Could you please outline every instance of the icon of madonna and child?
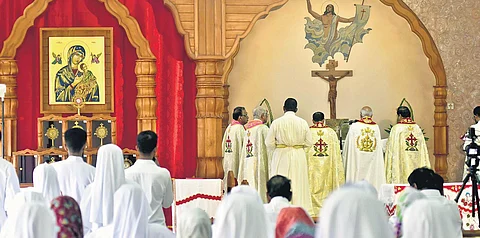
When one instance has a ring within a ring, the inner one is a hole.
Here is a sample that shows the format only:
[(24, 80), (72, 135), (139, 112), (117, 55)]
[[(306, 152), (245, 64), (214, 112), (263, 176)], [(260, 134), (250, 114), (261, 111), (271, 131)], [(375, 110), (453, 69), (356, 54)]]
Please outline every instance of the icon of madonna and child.
[(68, 49), (67, 56), (68, 64), (57, 71), (55, 78), (55, 94), (56, 102), (72, 102), (80, 97), (85, 102), (100, 102), (99, 91), (99, 87), (95, 76), (88, 68), (87, 64), (83, 62), (86, 56), (86, 52), (84, 47), (80, 45), (73, 45)]

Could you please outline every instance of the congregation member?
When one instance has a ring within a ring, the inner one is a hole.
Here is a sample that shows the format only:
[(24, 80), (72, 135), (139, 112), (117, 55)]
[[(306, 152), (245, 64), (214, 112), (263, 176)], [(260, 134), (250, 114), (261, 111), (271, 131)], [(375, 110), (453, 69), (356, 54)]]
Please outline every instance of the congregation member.
[(306, 212), (303, 208), (297, 207), (288, 207), (281, 210), (278, 217), (276, 224), (275, 235), (276, 238), (314, 238), (315, 232), (315, 227), (314, 223), (312, 219)]
[(366, 192), (361, 188), (354, 185), (345, 185), (332, 193), (324, 202), (317, 226), (315, 236), (317, 238), (393, 238), (394, 234), (392, 229), (389, 224), (385, 209), (385, 205), (370, 193)]
[(176, 238), (211, 238), (212, 234), (211, 221), (208, 215), (203, 209), (197, 208), (193, 208), (186, 211), (185, 210), (185, 214), (178, 218), (177, 230), (176, 234)]
[[(463, 148), (464, 152), (469, 144), (470, 145), (472, 141), (472, 139), (469, 134), (470, 132), (470, 128), (474, 128), (475, 134), (476, 137), (477, 135), (477, 138), (475, 142), (477, 145), (480, 145), (480, 106), (478, 106), (474, 108), (473, 113), (473, 119), (475, 124), (471, 125), (466, 133), (462, 138), (464, 142)], [(463, 176), (464, 178), (467, 174), (469, 169), (466, 164), (464, 166), (464, 171)], [(477, 177), (479, 175), (478, 171), (477, 173)]]
[(83, 228), (82, 217), (81, 213), (80, 208), (76, 200), (71, 197), (67, 196), (61, 196), (54, 199), (51, 203), (50, 208), (54, 213), (57, 226), (58, 227), (57, 238), (83, 238)]
[(66, 131), (64, 136), (65, 140), (65, 148), (68, 153), (68, 158), (65, 160), (53, 163), (51, 164), (57, 173), (60, 189), (63, 195), (72, 197), (79, 203), (80, 203), (85, 189), (89, 184), (93, 182), (95, 173), (95, 168), (91, 165), (85, 162), (82, 157), (86, 145), (87, 135), (83, 129), (77, 128), (73, 128)]
[(416, 168), (423, 167), (430, 167), (429, 157), (426, 142), (421, 128), (412, 120), (409, 108), (401, 105), (397, 110), (397, 119), (398, 123), (392, 127), (387, 143), (385, 157), (386, 183), (401, 184), (407, 183), (407, 178), (412, 171)]
[(6, 222), (0, 233), (0, 238), (51, 238), (56, 237), (55, 228), (55, 220), (53, 212), (49, 208), (46, 204), (35, 202), (30, 202), (32, 203), (27, 203), (19, 209), (17, 213), (9, 216)]
[(389, 218), (389, 221), (394, 231), (395, 237), (399, 238), (403, 236), (402, 230), (403, 216), (404, 211), (411, 205), (416, 201), (420, 199), (424, 199), (425, 195), (418, 190), (412, 187), (406, 187), (401, 193), (398, 198), (396, 206), (395, 213), (392, 217)]
[(351, 125), (346, 137), (344, 150), (342, 155), (346, 174), (346, 182), (355, 182), (365, 180), (372, 184), (378, 191), (381, 185), (385, 183), (385, 167), (382, 148), (379, 145), (381, 141), (380, 128), (373, 120), (373, 112), (371, 108), (366, 106), (361, 109), (360, 114), (361, 119)]
[(137, 137), (137, 144), (136, 148), (139, 153), (139, 157), (136, 158), (136, 162), (129, 168), (125, 170), (125, 177), (139, 184), (146, 196), (150, 206), (152, 213), (149, 218), (149, 222), (156, 223), (166, 226), (163, 208), (167, 208), (170, 207), (173, 201), (173, 197), (172, 182), (170, 172), (166, 169), (158, 166), (153, 160), (157, 150), (157, 144), (158, 138), (156, 133), (152, 131), (142, 131)]
[(111, 222), (105, 226), (100, 228), (86, 236), (88, 238), (119, 237), (151, 238), (173, 238), (176, 236), (167, 228), (159, 224), (149, 223), (148, 218), (151, 211), (149, 204), (145, 195), (140, 187), (136, 184), (132, 184), (124, 184), (114, 193), (114, 201), (113, 218)]
[(307, 152), (308, 158), (308, 168), (310, 188), (312, 200), (312, 205), (314, 214), (319, 214), (324, 199), (333, 191), (340, 186), (345, 183), (345, 174), (341, 155), (339, 139), (335, 131), (331, 128), (325, 125), (324, 113), (320, 112), (315, 112), (312, 117), (313, 126), (310, 126), (310, 130), (314, 144)]
[(282, 209), (291, 206), (290, 202), (292, 197), (291, 185), (291, 181), (287, 178), (281, 175), (274, 175), (267, 183), (267, 194), (268, 204), (265, 204), (264, 206), (266, 213), (267, 218), (274, 228), (276, 223), (278, 215)]
[[(0, 206), (2, 209), (0, 212), (0, 230), (7, 219), (6, 212), (6, 208), (8, 204), (12, 202), (13, 197), (20, 191), (20, 186), (18, 177), (14, 167), (10, 162), (3, 158), (0, 158), (0, 181), (2, 181), (0, 184), (1, 187), (0, 192)], [(1, 132), (0, 133), (0, 138), (3, 138)]]
[(84, 197), (80, 204), (84, 229), (84, 235), (99, 228), (110, 224), (113, 220), (114, 196), (115, 192), (121, 185), (125, 184), (124, 161), (122, 150), (116, 145), (112, 144), (108, 144), (100, 147), (98, 151), (94, 182), (87, 186), (85, 190)]
[(17, 213), (25, 204), (35, 202), (43, 204), (47, 206), (49, 204), (41, 193), (37, 192), (32, 189), (24, 189), (15, 195), (8, 204), (5, 208), (6, 208), (7, 215), (10, 216)]
[(33, 183), (35, 191), (42, 194), (48, 204), (55, 198), (61, 195), (56, 171), (51, 164), (44, 163), (39, 165), (34, 169), (33, 174)]
[(228, 183), (227, 182), (228, 172), (231, 171), (233, 172), (235, 178), (238, 178), (239, 166), (239, 161), (241, 157), (242, 152), (242, 148), (245, 135), (245, 130), (244, 126), (248, 121), (248, 116), (247, 112), (244, 107), (236, 107), (233, 111), (232, 115), (233, 119), (232, 121), (226, 129), (223, 137), (222, 146), (223, 161), (224, 181), (224, 188), (225, 192), (229, 192), (227, 190)]
[(256, 107), (253, 111), (253, 115), (254, 119), (248, 122), (245, 126), (246, 133), (245, 134), (245, 138), (243, 142), (242, 155), (239, 164), (238, 182), (245, 180), (249, 183), (248, 184), (257, 190), (264, 203), (267, 202), (266, 195), (266, 187), (265, 185), (268, 179), (268, 168), (269, 164), (267, 148), (266, 149), (265, 140), (269, 128), (265, 124), (268, 119), (268, 111), (262, 107)]
[(293, 196), (292, 197), (292, 204), (303, 207), (308, 211), (310, 215), (313, 215), (308, 174), (308, 167), (305, 149), (312, 147), (312, 138), (308, 124), (305, 120), (295, 115), (298, 109), (296, 100), (292, 98), (288, 98), (285, 102), (283, 108), (284, 112), (283, 116), (273, 121), (272, 123), (265, 142), (268, 148), (273, 151), (272, 160), (270, 170), (270, 175), (282, 175), (291, 179)]
[(213, 238), (237, 238), (256, 237), (269, 238), (274, 236), (270, 232), (270, 227), (267, 221), (266, 215), (258, 193), (254, 191), (255, 192), (236, 192), (228, 194), (222, 201), (216, 212), (214, 224), (212, 228)]

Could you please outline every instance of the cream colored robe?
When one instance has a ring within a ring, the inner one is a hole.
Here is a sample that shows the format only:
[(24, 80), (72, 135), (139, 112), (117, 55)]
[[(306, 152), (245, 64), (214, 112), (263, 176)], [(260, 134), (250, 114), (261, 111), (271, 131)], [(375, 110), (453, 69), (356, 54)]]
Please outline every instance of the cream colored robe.
[(364, 180), (368, 181), (370, 183), (379, 191), (381, 185), (385, 183), (385, 175), (383, 153), (380, 143), (381, 142), (380, 129), (378, 125), (373, 122), (369, 124), (361, 122), (356, 122), (351, 125), (345, 140), (345, 145), (343, 153), (344, 166), (346, 171), (346, 182), (354, 182)]
[(315, 215), (318, 215), (324, 200), (330, 193), (340, 186), (345, 183), (345, 174), (341, 154), (339, 141), (336, 132), (332, 129), (319, 124), (311, 127), (310, 128), (314, 144), (308, 151), (307, 153), (309, 173), (309, 180), (313, 209)]
[(308, 177), (308, 168), (305, 149), (313, 145), (310, 131), (307, 122), (301, 118), (296, 116), (294, 112), (286, 112), (283, 116), (273, 121), (269, 131), (265, 142), (269, 150), (273, 150), (272, 161), (270, 168), (270, 177), (277, 175), (281, 175), (285, 176), (291, 180), (292, 194), (292, 204), (303, 207), (310, 215), (314, 215), (312, 209), (312, 205)]
[(418, 125), (410, 120), (405, 122), (401, 122), (393, 127), (390, 133), (385, 154), (386, 172), (387, 183), (400, 184), (404, 184), (408, 183), (408, 177), (414, 169), (422, 167), (430, 167), (429, 155), (423, 133)]
[(233, 121), (226, 129), (223, 137), (222, 146), (223, 159), (224, 179), (224, 187), (227, 188), (227, 181), (228, 171), (233, 171), (235, 178), (238, 178), (239, 161), (241, 156), (241, 151), (245, 134), (245, 130), (243, 125), (236, 121)]
[(238, 182), (240, 183), (244, 180), (248, 181), (249, 185), (257, 190), (264, 203), (267, 203), (266, 190), (266, 183), (269, 179), (268, 174), (268, 152), (265, 143), (265, 139), (269, 130), (268, 126), (264, 125), (261, 120), (256, 119), (245, 124), (246, 134), (244, 141), (243, 140), (242, 155), (239, 164), (239, 171)]

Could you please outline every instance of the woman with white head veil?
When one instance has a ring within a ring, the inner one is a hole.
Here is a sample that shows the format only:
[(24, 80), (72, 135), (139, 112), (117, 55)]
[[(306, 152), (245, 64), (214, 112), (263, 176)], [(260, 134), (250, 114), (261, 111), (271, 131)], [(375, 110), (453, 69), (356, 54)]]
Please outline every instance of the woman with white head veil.
[(199, 208), (194, 208), (187, 211), (179, 218), (176, 236), (178, 238), (211, 238), (212, 234), (211, 221), (207, 213), (203, 210)]
[(37, 192), (33, 191), (33, 189), (27, 189), (29, 190), (22, 191), (16, 194), (11, 201), (7, 204), (5, 204), (5, 208), (6, 212), (9, 217), (14, 215), (15, 214), (26, 204), (35, 202), (43, 204), (48, 207), (48, 203), (42, 194)]
[(385, 211), (384, 204), (371, 194), (362, 189), (354, 185), (347, 185), (333, 192), (325, 201), (322, 208), (319, 222), (317, 226), (315, 237), (318, 238), (393, 238), (394, 234), (388, 222), (388, 219)]
[(166, 227), (159, 224), (149, 224), (148, 222), (151, 211), (149, 203), (141, 187), (135, 184), (124, 184), (114, 193), (114, 215), (113, 222), (107, 226), (98, 229), (87, 236), (88, 238), (115, 237), (123, 237), (148, 238), (152, 237), (159, 238), (172, 238), (176, 236)]
[(33, 238), (31, 237), (40, 238), (52, 238), (56, 237), (55, 226), (55, 220), (53, 212), (48, 208), (45, 204), (37, 202), (29, 202), (20, 208), (16, 214), (14, 214), (8, 218), (0, 234), (0, 238)]
[(45, 163), (39, 165), (35, 168), (33, 172), (33, 176), (34, 190), (42, 194), (48, 203), (58, 196), (61, 196), (61, 193), (58, 181), (57, 174), (55, 170), (51, 165)]
[(86, 187), (85, 192), (80, 204), (84, 228), (84, 234), (88, 234), (89, 232), (112, 223), (113, 219), (114, 197), (115, 192), (121, 185), (125, 184), (124, 161), (122, 150), (116, 145), (110, 144), (99, 147), (97, 158), (94, 182)]
[[(225, 197), (217, 210), (213, 228), (213, 238), (234, 238), (257, 237), (271, 237), (272, 235), (271, 229), (267, 220), (265, 210), (263, 206), (262, 201), (257, 192), (253, 193), (247, 187), (242, 187), (236, 191), (232, 189), (231, 193)], [(252, 187), (251, 190), (255, 191)]]

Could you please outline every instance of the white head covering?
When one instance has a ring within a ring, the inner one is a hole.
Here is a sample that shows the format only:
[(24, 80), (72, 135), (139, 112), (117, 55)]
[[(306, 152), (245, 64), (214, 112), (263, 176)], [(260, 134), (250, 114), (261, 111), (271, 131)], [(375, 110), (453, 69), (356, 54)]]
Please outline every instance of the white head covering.
[(53, 213), (48, 207), (41, 203), (35, 202), (30, 202), (32, 203), (27, 203), (18, 210), (18, 213), (13, 215), (8, 218), (0, 234), (0, 238), (33, 238), (31, 237), (40, 238), (56, 238), (55, 227), (55, 218)]
[(414, 202), (409, 206), (407, 208), (404, 212), (402, 226), (403, 238), (462, 238), (462, 224), (456, 204), (450, 206), (440, 200), (432, 199), (421, 199)]
[(267, 222), (265, 211), (262, 204), (257, 197), (259, 197), (257, 192), (256, 197), (245, 193), (232, 193), (226, 196), (218, 208), (214, 221), (215, 225), (213, 231), (213, 238), (234, 238), (257, 237), (269, 237), (269, 232), (270, 228)]
[(124, 162), (122, 150), (117, 145), (111, 144), (106, 144), (108, 145), (101, 146), (98, 151), (94, 182), (92, 183), (90, 197), (91, 201), (90, 212), (86, 212), (89, 214), (89, 221), (100, 225), (105, 226), (111, 223), (113, 219), (114, 195), (116, 190), (123, 184), (125, 183)]
[(199, 208), (193, 208), (185, 212), (183, 216), (179, 217), (177, 232), (176, 237), (179, 238), (211, 238), (212, 236), (211, 221), (209, 217), (205, 211)]
[(315, 238), (352, 238), (357, 237), (380, 238), (394, 238), (393, 230), (390, 227), (383, 203), (381, 202), (370, 193), (366, 193), (364, 190), (360, 189), (354, 185), (345, 186), (332, 193), (325, 201), (322, 208), (319, 222), (317, 226)]
[(365, 180), (362, 180), (355, 183), (354, 182), (354, 186), (358, 187), (358, 188), (362, 189), (367, 192), (368, 192), (375, 197), (379, 198), (378, 197), (378, 193), (376, 189), (372, 184)]
[(44, 163), (39, 165), (34, 169), (33, 174), (33, 178), (34, 188), (37, 192), (42, 193), (47, 202), (49, 203), (55, 198), (61, 195), (56, 171), (55, 170), (52, 165)]
[(260, 204), (263, 204), (263, 202), (257, 191), (252, 187), (248, 185), (241, 185), (233, 187), (230, 193), (231, 194), (241, 193), (243, 194), (250, 195), (254, 197), (258, 200)]
[(10, 204), (6, 205), (6, 211), (8, 216), (12, 216), (18, 212), (25, 204), (35, 202), (43, 204), (48, 207), (48, 203), (41, 193), (36, 192), (31, 190), (25, 190), (27, 191), (22, 191), (16, 194), (13, 199), (12, 199)]
[(115, 192), (114, 199), (113, 237), (147, 237), (148, 223), (148, 217), (151, 210), (147, 199), (142, 190), (139, 186), (132, 184), (124, 184)]

